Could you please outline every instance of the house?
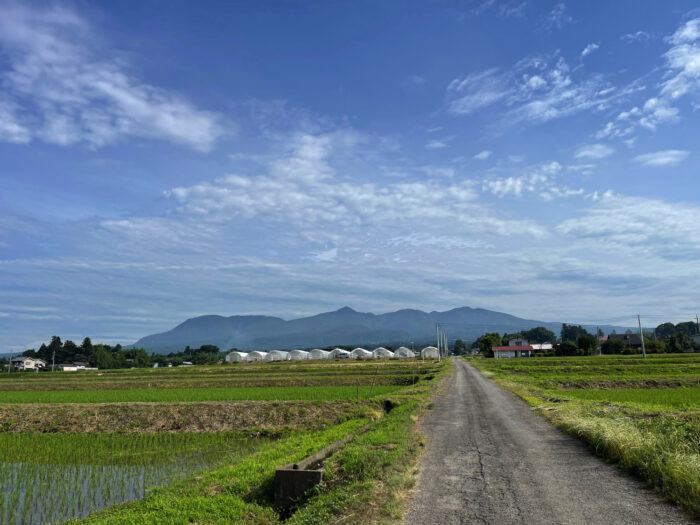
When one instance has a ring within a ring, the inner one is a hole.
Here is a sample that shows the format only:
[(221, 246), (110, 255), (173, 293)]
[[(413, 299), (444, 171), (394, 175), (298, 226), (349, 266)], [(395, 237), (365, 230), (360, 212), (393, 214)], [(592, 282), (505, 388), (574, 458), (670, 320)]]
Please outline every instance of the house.
[(74, 362), (73, 365), (75, 365), (78, 371), (79, 370), (85, 370), (87, 366), (87, 364), (83, 362)]
[(187, 361), (183, 361), (181, 365), (182, 366), (193, 366), (195, 365), (191, 362)]
[(72, 364), (61, 364), (57, 365), (57, 369), (60, 371), (69, 372), (77, 372), (78, 370), (77, 366), (75, 364), (71, 363)]
[(611, 334), (608, 336), (608, 340), (620, 340), (624, 342), (626, 346), (637, 349), (641, 349), (642, 345), (642, 341), (639, 335), (634, 333), (630, 334)]
[(46, 362), (41, 359), (29, 357), (19, 356), (21, 357), (12, 358), (10, 362), (12, 367), (17, 370), (24, 371), (29, 370), (38, 371), (46, 366)]
[(527, 357), (534, 357), (535, 349), (531, 344), (530, 346), (526, 339), (519, 338), (509, 339), (508, 346), (500, 346), (492, 347), (493, 354), (496, 359), (504, 358)]

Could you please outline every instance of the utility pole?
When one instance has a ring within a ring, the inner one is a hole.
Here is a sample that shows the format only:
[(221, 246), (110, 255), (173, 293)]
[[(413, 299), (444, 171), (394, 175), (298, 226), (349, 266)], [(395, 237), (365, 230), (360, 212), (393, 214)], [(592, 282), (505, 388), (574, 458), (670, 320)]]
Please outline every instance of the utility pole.
[(54, 372), (55, 364), (55, 347), (52, 353), (52, 372)]
[(643, 358), (646, 358), (645, 346), (644, 339), (641, 322), (640, 316), (638, 313), (638, 319), (639, 329), (642, 346)]
[(700, 335), (700, 320), (698, 316), (698, 314), (696, 314), (696, 322), (697, 334)]
[(597, 340), (596, 347), (596, 355), (600, 355), (602, 354), (600, 340), (600, 330), (598, 325), (596, 328), (596, 342)]
[(439, 322), (436, 322), (436, 335), (438, 354), (438, 362), (440, 362), (440, 339)]

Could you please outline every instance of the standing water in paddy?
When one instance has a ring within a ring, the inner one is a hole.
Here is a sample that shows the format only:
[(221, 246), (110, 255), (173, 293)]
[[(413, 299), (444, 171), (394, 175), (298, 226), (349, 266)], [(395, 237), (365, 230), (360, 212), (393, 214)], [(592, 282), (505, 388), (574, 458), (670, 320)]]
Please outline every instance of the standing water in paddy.
[(176, 481), (204, 469), (252, 452), (265, 439), (247, 438), (236, 433), (168, 434), (130, 435), (0, 434), (0, 443), (8, 461), (0, 462), (0, 523), (11, 525), (60, 522), (72, 518), (83, 517), (101, 508), (144, 497), (149, 489)]

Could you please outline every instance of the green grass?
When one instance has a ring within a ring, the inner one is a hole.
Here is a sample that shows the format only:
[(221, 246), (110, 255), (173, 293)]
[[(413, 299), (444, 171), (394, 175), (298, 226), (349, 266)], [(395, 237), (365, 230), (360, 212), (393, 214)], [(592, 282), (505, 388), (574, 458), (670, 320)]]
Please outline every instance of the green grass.
[[(9, 391), (0, 392), (0, 403), (109, 403), (132, 402), (181, 402), (263, 400), (355, 400), (357, 396), (356, 386), (317, 386), (315, 387), (254, 387), (232, 388), (191, 388), (99, 390)], [(399, 386), (366, 386), (359, 386), (359, 399), (366, 399), (371, 395), (386, 395), (403, 387)]]
[(698, 409), (700, 405), (700, 388), (666, 388), (662, 389), (626, 389), (557, 391), (566, 396), (582, 400), (632, 403), (675, 409)]
[(682, 506), (694, 516), (700, 516), (700, 388), (696, 379), (700, 374), (700, 354), (650, 356), (645, 360), (638, 356), (605, 356), (569, 358), (476, 359), (471, 362), (500, 385), (518, 395), (532, 405), (536, 411), (560, 428), (586, 441), (595, 452), (617, 462), (624, 469), (644, 479), (668, 498)]

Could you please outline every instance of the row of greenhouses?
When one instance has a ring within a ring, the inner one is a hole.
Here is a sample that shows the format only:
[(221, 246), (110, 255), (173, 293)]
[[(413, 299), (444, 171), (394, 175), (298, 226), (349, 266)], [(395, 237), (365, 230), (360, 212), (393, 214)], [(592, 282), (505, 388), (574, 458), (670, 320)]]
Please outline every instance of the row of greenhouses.
[(262, 351), (255, 351), (247, 352), (233, 351), (227, 354), (226, 361), (231, 362), (311, 360), (326, 359), (366, 359), (389, 358), (412, 358), (416, 357), (429, 358), (438, 358), (438, 348), (431, 346), (425, 347), (419, 353), (403, 346), (393, 351), (383, 347), (378, 347), (371, 351), (360, 347), (356, 348), (351, 351), (339, 348), (331, 350), (315, 349), (309, 351), (296, 349), (291, 351), (273, 350), (268, 352)]

